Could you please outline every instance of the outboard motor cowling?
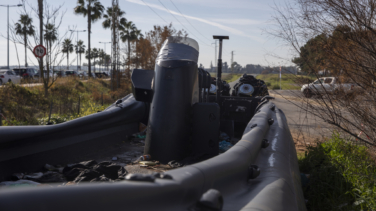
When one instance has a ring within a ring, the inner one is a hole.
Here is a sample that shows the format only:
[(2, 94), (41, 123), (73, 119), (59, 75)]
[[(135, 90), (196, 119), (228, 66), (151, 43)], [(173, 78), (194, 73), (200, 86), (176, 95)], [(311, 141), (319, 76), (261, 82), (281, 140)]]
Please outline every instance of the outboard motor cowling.
[(165, 42), (160, 50), (156, 61), (153, 85), (154, 96), (150, 107), (150, 111), (144, 154), (150, 154), (153, 160), (158, 160), (163, 163), (173, 160), (180, 160), (187, 156), (189, 145), (191, 129), (191, 106), (199, 101), (198, 69), (197, 64), (199, 51), (198, 44), (195, 40), (185, 37), (169, 37)]

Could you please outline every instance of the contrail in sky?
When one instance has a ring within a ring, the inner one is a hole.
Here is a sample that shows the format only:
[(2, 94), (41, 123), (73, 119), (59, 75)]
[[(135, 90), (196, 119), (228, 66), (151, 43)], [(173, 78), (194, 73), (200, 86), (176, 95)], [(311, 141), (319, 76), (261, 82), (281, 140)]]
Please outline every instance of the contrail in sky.
[[(184, 16), (187, 18), (198, 21), (214, 26), (231, 33), (234, 34), (245, 37), (247, 37), (258, 42), (262, 42), (265, 41), (261, 38), (254, 36), (249, 35), (245, 33), (244, 32), (230, 27), (211, 21), (206, 20), (201, 18), (185, 15)], [(161, 10), (165, 12), (170, 12), (175, 15), (177, 15), (183, 17), (183, 15), (181, 14), (172, 10), (168, 10), (160, 6), (155, 4), (147, 3), (147, 5), (142, 1), (140, 0), (126, 0), (129, 2), (141, 5), (148, 6), (152, 7), (156, 9)]]

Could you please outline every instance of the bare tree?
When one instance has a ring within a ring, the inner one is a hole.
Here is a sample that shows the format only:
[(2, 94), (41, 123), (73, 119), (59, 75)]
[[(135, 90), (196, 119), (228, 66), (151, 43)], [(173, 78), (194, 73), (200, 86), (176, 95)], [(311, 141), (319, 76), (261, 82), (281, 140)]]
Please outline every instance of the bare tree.
[[(39, 30), (35, 30), (34, 36), (27, 36), (25, 41), (25, 36), (21, 34), (17, 34), (16, 27), (11, 32), (11, 41), (15, 43), (24, 45), (31, 53), (36, 45), (43, 45), (44, 38), (48, 43), (47, 56), (41, 59), (38, 59), (38, 61), (40, 72), (39, 79), (43, 84), (46, 97), (48, 94), (48, 90), (54, 83), (58, 79), (55, 77), (50, 78), (50, 70), (56, 65), (60, 65), (64, 58), (64, 56), (62, 53), (62, 46), (61, 44), (64, 39), (68, 37), (68, 30), (63, 33), (58, 33), (58, 29), (60, 28), (62, 21), (66, 11), (62, 11), (62, 5), (54, 7), (46, 3), (46, 0), (38, 0), (38, 4), (37, 9), (23, 0), (23, 14), (27, 14), (34, 13), (39, 20)], [(46, 67), (44, 64), (44, 59), (48, 60)], [(44, 27), (47, 26), (45, 35), (44, 31)]]
[[(267, 30), (269, 34), (282, 41), (299, 57), (299, 62), (319, 79), (317, 62), (319, 61), (319, 67), (329, 71), (331, 75), (339, 81), (334, 91), (323, 81), (318, 80), (318, 86), (312, 87), (306, 97), (315, 96), (314, 98), (301, 98), (305, 106), (301, 106), (305, 111), (319, 117), (326, 122), (334, 126), (338, 130), (368, 145), (376, 146), (376, 127), (373, 123), (376, 119), (376, 83), (376, 27), (375, 23), (376, 5), (376, 0), (296, 0), (292, 3), (285, 3), (285, 5), (275, 5), (274, 28)], [(308, 50), (306, 44), (314, 39), (316, 39)], [(346, 90), (346, 84), (352, 84), (351, 90)], [(302, 77), (296, 77), (297, 82), (302, 82)], [(359, 137), (360, 132), (366, 135)]]

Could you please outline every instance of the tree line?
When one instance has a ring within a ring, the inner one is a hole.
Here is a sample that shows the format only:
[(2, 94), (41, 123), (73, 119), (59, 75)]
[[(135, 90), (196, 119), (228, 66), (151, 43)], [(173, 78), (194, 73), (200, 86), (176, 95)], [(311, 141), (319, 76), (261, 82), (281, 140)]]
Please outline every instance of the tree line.
[[(66, 11), (62, 11), (62, 5), (53, 8), (46, 0), (38, 0), (38, 8), (30, 8), (37, 16), (39, 20), (39, 32), (33, 22), (33, 18), (29, 11), (23, 5), (23, 11), (20, 15), (20, 18), (12, 29), (12, 42), (24, 45), (25, 51), (25, 66), (28, 66), (27, 59), (27, 50), (33, 51), (34, 46), (45, 43), (48, 50), (45, 58), (38, 61), (41, 72), (46, 70), (49, 71), (56, 65), (60, 65), (63, 59), (66, 59), (68, 70), (70, 63), (69, 56), (75, 51), (81, 63), (81, 57), (83, 53), (88, 62), (88, 73), (91, 78), (92, 68), (96, 65), (108, 66), (112, 61), (111, 55), (108, 55), (101, 49), (91, 47), (91, 43), (92, 23), (102, 20), (102, 28), (111, 30), (118, 29), (120, 41), (127, 47), (122, 49), (121, 63), (122, 71), (129, 73), (131, 69), (136, 68), (153, 69), (158, 52), (165, 40), (170, 36), (188, 36), (187, 32), (183, 30), (176, 30), (171, 24), (163, 26), (156, 25), (149, 31), (142, 33), (132, 21), (128, 20), (124, 17), (126, 13), (119, 6), (105, 8), (99, 0), (78, 0), (76, 5), (73, 9), (74, 14), (81, 16), (87, 19), (88, 47), (80, 39), (75, 45), (72, 40), (72, 31), (69, 35), (69, 29), (64, 33), (59, 32), (59, 28)], [(45, 85), (46, 95), (49, 87), (54, 83), (54, 79), (50, 79), (47, 73), (46, 79), (42, 73), (40, 77)], [(115, 24), (114, 17), (114, 13), (117, 14), (119, 24)], [(45, 59), (46, 65), (42, 65)]]

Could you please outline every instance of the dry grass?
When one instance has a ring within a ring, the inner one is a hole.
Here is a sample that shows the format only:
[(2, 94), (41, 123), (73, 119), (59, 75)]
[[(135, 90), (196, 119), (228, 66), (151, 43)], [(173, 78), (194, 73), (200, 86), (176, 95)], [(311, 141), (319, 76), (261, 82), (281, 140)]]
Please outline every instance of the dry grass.
[(40, 122), (38, 119), (48, 116), (48, 114), (50, 109), (51, 101), (53, 106), (52, 113), (53, 114), (61, 116), (72, 116), (78, 114), (78, 107), (81, 107), (97, 105), (108, 105), (125, 96), (131, 92), (130, 80), (123, 79), (119, 88), (111, 92), (109, 80), (95, 79), (90, 79), (83, 82), (77, 78), (69, 77), (58, 79), (51, 87), (48, 96), (44, 96), (44, 91), (42, 86), (26, 87), (10, 84), (5, 85), (0, 91), (0, 104), (3, 108), (3, 112), (8, 121), (3, 121), (3, 124), (8, 125), (34, 125)]

